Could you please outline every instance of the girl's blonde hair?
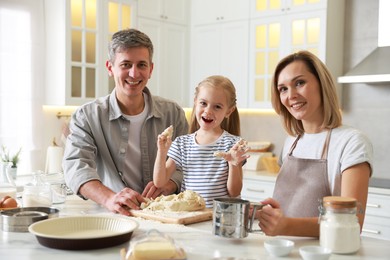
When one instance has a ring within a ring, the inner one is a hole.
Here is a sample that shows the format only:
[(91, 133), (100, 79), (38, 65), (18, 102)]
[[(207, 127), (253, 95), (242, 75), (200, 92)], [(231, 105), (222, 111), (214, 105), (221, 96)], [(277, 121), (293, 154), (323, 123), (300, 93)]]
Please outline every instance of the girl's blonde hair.
[[(208, 77), (199, 83), (195, 90), (195, 95), (194, 100), (197, 98), (200, 88), (205, 86), (212, 87), (218, 87), (222, 88), (225, 92), (227, 96), (228, 100), (228, 108), (234, 108), (233, 112), (231, 113), (229, 117), (224, 119), (221, 124), (221, 128), (234, 135), (239, 136), (240, 134), (240, 123), (239, 114), (236, 105), (236, 90), (232, 82), (227, 78), (223, 76), (218, 75), (214, 75)], [(193, 107), (191, 116), (189, 132), (192, 133), (196, 132), (199, 128), (199, 125), (196, 119), (195, 108), (195, 101)]]
[(297, 61), (302, 61), (310, 72), (315, 76), (319, 83), (323, 114), (324, 118), (322, 124), (322, 128), (327, 129), (332, 129), (341, 126), (342, 122), (342, 117), (335, 84), (334, 79), (324, 63), (315, 55), (307, 51), (299, 51), (299, 52), (291, 54), (284, 58), (278, 63), (273, 76), (271, 92), (271, 97), (272, 105), (277, 114), (281, 116), (286, 130), (290, 135), (294, 136), (303, 134), (304, 132), (302, 121), (294, 118), (289, 112), (285, 106), (281, 103), (280, 96), (278, 89), (278, 79), (281, 72), (287, 65)]

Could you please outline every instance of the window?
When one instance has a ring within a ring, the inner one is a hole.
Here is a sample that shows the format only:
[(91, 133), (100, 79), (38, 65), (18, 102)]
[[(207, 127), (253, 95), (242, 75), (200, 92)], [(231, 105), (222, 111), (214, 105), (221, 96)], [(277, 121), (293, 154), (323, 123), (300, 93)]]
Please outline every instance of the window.
[(43, 70), (44, 66), (44, 47), (43, 0), (2, 0), (0, 3), (0, 145), (5, 145), (12, 153), (16, 153), (19, 148), (22, 147), (21, 159), (18, 171), (31, 171), (34, 167), (34, 162), (38, 159), (36, 154), (40, 154), (42, 139), (41, 133), (42, 127), (42, 107), (44, 80)]

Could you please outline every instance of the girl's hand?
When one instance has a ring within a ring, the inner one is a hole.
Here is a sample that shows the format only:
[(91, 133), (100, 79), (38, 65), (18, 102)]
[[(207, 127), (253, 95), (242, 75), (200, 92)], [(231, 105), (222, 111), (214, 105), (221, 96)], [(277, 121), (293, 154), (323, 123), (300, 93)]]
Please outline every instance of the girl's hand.
[(172, 143), (172, 141), (171, 136), (163, 135), (165, 134), (162, 134), (158, 135), (157, 145), (159, 152), (161, 152), (165, 154), (167, 153)]
[(245, 159), (249, 158), (251, 156), (246, 154), (249, 149), (250, 149), (247, 145), (247, 141), (241, 139), (234, 145), (224, 157), (225, 160), (231, 163), (236, 166), (237, 166), (242, 163)]

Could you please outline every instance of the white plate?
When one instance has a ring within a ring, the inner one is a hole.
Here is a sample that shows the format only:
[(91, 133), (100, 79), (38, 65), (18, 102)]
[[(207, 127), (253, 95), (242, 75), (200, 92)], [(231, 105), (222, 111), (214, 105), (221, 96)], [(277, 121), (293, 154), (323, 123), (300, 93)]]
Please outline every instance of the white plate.
[(71, 216), (45, 220), (32, 224), (29, 228), (29, 232), (35, 235), (40, 243), (45, 246), (53, 248), (62, 249), (78, 250), (93, 249), (109, 247), (114, 246), (129, 241), (133, 232), (138, 226), (137, 222), (129, 218), (121, 216)]

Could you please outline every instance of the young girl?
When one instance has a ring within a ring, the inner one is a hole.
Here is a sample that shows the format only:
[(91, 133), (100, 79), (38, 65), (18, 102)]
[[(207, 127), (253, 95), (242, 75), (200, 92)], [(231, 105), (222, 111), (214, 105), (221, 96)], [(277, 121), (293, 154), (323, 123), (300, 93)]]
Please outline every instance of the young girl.
[[(240, 195), (242, 187), (242, 164), (249, 156), (245, 154), (248, 149), (240, 143), (240, 126), (239, 115), (236, 106), (236, 92), (234, 86), (230, 80), (222, 76), (211, 76), (200, 82), (196, 88), (190, 126), (190, 134), (177, 137), (173, 142), (170, 137), (162, 134), (158, 135), (158, 150), (154, 170), (153, 180), (156, 187), (161, 187), (165, 185), (174, 171), (177, 170), (183, 173), (183, 179), (181, 191), (192, 190), (200, 194), (206, 200), (206, 207), (212, 207), (214, 198), (221, 197), (235, 197)], [(213, 154), (223, 150), (223, 159)]]

